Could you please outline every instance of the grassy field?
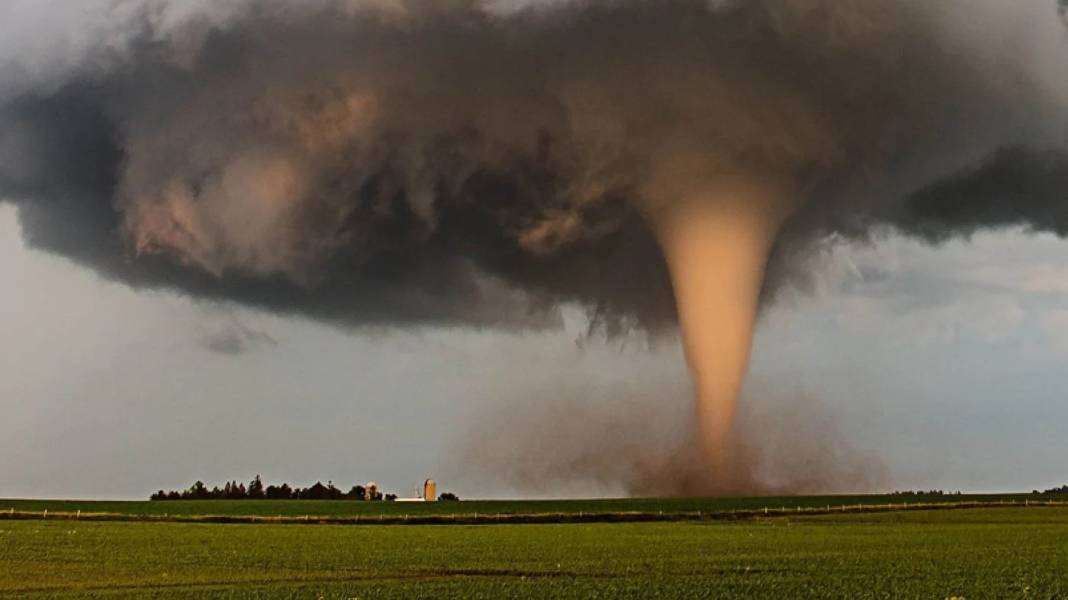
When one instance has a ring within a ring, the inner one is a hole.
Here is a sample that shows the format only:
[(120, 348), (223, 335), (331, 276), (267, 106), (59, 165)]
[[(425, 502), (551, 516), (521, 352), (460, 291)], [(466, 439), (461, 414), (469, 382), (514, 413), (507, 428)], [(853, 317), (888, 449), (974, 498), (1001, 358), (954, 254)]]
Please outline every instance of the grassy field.
[(1068, 598), (1068, 508), (901, 512), (779, 518), (737, 522), (447, 526), (309, 526), (148, 523), (78, 523), (59, 521), (0, 521), (0, 597), (317, 598), (621, 598), (625, 597), (898, 598)]
[(908, 496), (872, 495), (844, 496), (807, 496), (736, 498), (555, 500), (535, 501), (478, 501), (423, 503), (401, 503), (341, 501), (230, 501), (220, 500), (198, 501), (78, 501), (56, 500), (0, 500), (0, 514), (11, 509), (17, 512), (73, 512), (157, 516), (165, 515), (298, 516), (348, 517), (353, 516), (389, 516), (406, 515), (417, 516), (610, 513), (634, 512), (651, 514), (720, 513), (734, 510), (743, 511), (777, 510), (803, 508), (810, 509), (846, 506), (872, 506), (908, 503), (1007, 502), (1044, 501), (1049, 497), (1025, 494), (1021, 495)]

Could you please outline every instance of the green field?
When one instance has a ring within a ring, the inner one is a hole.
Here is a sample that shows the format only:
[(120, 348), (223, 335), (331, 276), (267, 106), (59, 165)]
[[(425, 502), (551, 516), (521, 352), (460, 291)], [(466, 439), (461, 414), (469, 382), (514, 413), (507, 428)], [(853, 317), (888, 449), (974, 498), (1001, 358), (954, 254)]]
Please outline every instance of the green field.
[(329, 501), (296, 500), (274, 501), (253, 500), (157, 501), (0, 500), (0, 516), (7, 510), (30, 512), (73, 512), (155, 516), (169, 515), (294, 516), (321, 516), (328, 517), (409, 515), (414, 516), (611, 513), (645, 513), (649, 514), (718, 513), (733, 511), (760, 511), (767, 507), (770, 511), (799, 508), (814, 509), (845, 506), (875, 506), (893, 504), (984, 502), (1030, 502), (1050, 500), (1050, 496), (1019, 494), (1015, 495), (962, 495), (901, 496), (885, 495), (749, 497), (671, 499), (637, 499), (481, 501), (414, 503), (364, 502), (343, 500)]
[(724, 522), (389, 526), (226, 524), (22, 520), (0, 521), (0, 597), (319, 598), (623, 598), (627, 597), (886, 598), (1068, 598), (1068, 508), (1033, 507), (795, 516)]

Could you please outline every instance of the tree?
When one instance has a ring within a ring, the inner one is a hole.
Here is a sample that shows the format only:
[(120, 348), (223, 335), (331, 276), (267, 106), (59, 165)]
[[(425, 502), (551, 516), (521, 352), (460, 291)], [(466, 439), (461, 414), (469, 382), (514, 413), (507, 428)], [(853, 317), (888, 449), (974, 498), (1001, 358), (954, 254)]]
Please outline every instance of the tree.
[(183, 496), (192, 499), (207, 499), (212, 496), (206, 488), (204, 482), (197, 480)]
[(452, 502), (459, 501), (459, 497), (451, 492), (445, 492), (440, 494), (438, 500), (445, 502)]
[(313, 486), (304, 490), (301, 490), (299, 497), (302, 499), (320, 500), (329, 499), (330, 495), (329, 489), (320, 482), (316, 482)]
[(264, 487), (260, 475), (257, 474), (249, 484), (247, 490), (247, 497), (250, 499), (263, 499), (265, 496)]
[(344, 493), (334, 485), (332, 481), (329, 481), (326, 489), (327, 495), (327, 499), (335, 500), (339, 500), (343, 497)]
[(291, 499), (293, 496), (293, 490), (286, 484), (284, 483), (280, 486), (276, 486), (272, 485), (267, 487), (265, 494), (267, 499), (278, 500), (282, 500)]
[(366, 500), (366, 491), (364, 487), (360, 485), (354, 485), (348, 493), (347, 497), (352, 500), (362, 501)]

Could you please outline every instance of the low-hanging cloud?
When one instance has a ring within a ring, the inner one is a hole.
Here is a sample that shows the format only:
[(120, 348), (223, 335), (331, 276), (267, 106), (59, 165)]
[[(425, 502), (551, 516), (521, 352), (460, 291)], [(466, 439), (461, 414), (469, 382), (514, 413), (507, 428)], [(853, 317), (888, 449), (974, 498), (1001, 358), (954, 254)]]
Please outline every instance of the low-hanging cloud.
[(258, 350), (276, 346), (278, 342), (273, 336), (266, 332), (248, 325), (231, 312), (227, 311), (210, 310), (206, 312), (205, 326), (196, 341), (206, 349), (221, 355), (235, 356)]

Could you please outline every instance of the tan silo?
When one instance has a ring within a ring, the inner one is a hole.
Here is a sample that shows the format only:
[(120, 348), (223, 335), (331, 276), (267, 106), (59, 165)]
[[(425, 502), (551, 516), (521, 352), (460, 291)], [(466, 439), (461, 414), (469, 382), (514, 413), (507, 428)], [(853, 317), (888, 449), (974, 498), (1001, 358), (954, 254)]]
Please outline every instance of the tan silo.
[(436, 486), (436, 482), (432, 479), (427, 479), (424, 484), (424, 488), (423, 495), (424, 500), (430, 502), (437, 500)]

